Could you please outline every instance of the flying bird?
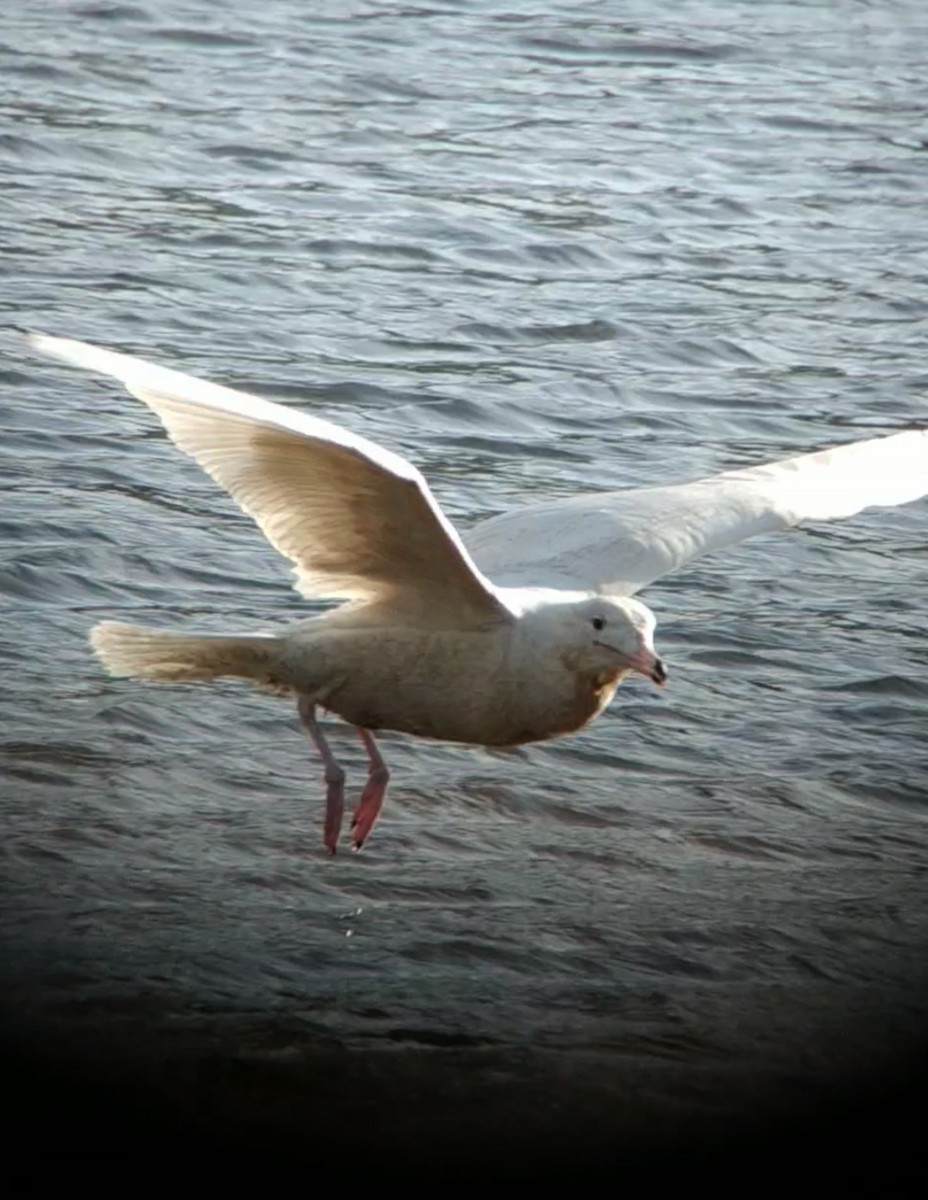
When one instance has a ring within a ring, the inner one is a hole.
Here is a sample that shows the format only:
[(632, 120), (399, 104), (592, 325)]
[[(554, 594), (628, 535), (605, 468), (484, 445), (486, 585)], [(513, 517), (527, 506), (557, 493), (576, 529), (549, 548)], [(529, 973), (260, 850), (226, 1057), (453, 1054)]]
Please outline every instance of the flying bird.
[(193, 458), (252, 517), (271, 544), (294, 564), (297, 590), (306, 598), (341, 601), (336, 607), (277, 631), (223, 636), (166, 631), (106, 620), (91, 630), (90, 643), (109, 674), (180, 682), (235, 676), (295, 697), (301, 722), (321, 756), (326, 786), (324, 846), (335, 854), (343, 822), (345, 776), (319, 724), (318, 711), (332, 712), (357, 729), (368, 756), (368, 774), (350, 824), (353, 847), (360, 850), (380, 813), (390, 775), (373, 736), (378, 729), (483, 746), (510, 746), (549, 739), (581, 729), (600, 715), (629, 671), (663, 685), (667, 674), (653, 644), (655, 616), (633, 595), (645, 585), (705, 553), (804, 521), (849, 517), (867, 507), (905, 504), (928, 494), (928, 430), (911, 430), (672, 486), (597, 493), (520, 508), (479, 523), (462, 538), (444, 515), (420, 472), (404, 458), (332, 423), (279, 404), (79, 341), (29, 334), (31, 347), (76, 366), (112, 376), (156, 413), (174, 444)]

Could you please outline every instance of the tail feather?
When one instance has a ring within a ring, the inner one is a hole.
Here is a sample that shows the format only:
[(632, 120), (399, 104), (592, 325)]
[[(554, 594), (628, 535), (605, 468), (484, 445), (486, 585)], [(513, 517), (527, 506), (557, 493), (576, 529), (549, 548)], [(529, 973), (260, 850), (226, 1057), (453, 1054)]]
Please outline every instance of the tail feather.
[(107, 671), (113, 675), (164, 681), (208, 680), (223, 676), (243, 677), (265, 686), (280, 687), (282, 682), (276, 677), (278, 639), (270, 634), (234, 637), (194, 634), (179, 634), (112, 621), (105, 621), (94, 627), (90, 635), (91, 645)]

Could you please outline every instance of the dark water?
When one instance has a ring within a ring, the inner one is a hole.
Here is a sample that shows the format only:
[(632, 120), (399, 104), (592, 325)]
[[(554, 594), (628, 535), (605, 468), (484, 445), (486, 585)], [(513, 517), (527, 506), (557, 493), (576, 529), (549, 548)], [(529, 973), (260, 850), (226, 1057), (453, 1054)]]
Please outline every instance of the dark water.
[[(335, 1122), (370, 1115), (376, 1144), (440, 1144), (453, 1133), (619, 1146), (628, 1131), (725, 1130), (737, 1115), (790, 1114), (895, 1063), (925, 1028), (927, 794), (926, 504), (748, 544), (648, 589), (673, 685), (663, 694), (632, 683), (590, 731), (509, 755), (384, 738), (394, 780), (384, 817), (362, 857), (320, 854), (321, 773), (287, 705), (237, 688), (150, 687), (104, 679), (86, 649), (85, 632), (101, 616), (244, 629), (304, 613), (282, 563), (209, 480), (166, 444), (148, 413), (113, 386), (30, 358), (11, 335), (3, 337), (0, 766), (4, 811), (3, 930), (5, 997), (30, 1052), (166, 1090), (182, 1121), (215, 1110), (217, 1130), (280, 1128), (297, 1139), (321, 1109)], [(132, 350), (343, 422), (412, 457), (461, 526), (525, 499), (676, 480), (902, 427), (926, 415), (928, 16), (921, 0), (874, 3), (467, 3), (37, 3), (0, 11), (0, 303), (5, 321)], [(345, 730), (339, 752), (359, 783), (363, 750)]]

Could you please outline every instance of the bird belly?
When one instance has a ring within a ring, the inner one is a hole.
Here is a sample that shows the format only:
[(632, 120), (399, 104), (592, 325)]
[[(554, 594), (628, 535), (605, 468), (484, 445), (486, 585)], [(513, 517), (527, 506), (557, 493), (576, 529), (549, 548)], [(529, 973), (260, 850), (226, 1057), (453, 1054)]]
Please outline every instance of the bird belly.
[(619, 676), (580, 679), (560, 666), (534, 663), (528, 675), (512, 664), (492, 633), (446, 634), (404, 630), (382, 630), (343, 634), (319, 647), (319, 656), (310, 655), (316, 681), (311, 687), (297, 686), (323, 707), (351, 724), (375, 731), (390, 730), (426, 738), (470, 744), (504, 746), (549, 739), (579, 729), (593, 719), (612, 698)]

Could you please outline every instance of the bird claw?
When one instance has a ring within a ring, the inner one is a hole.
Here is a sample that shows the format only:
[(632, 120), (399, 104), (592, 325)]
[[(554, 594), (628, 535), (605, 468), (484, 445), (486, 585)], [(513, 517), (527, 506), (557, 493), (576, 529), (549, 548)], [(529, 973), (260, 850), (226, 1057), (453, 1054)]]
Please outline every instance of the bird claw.
[(351, 821), (352, 842), (355, 851), (359, 851), (369, 835), (381, 811), (386, 793), (389, 775), (385, 768), (381, 767), (371, 771)]

